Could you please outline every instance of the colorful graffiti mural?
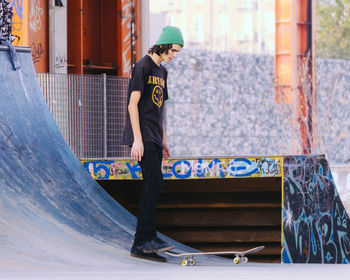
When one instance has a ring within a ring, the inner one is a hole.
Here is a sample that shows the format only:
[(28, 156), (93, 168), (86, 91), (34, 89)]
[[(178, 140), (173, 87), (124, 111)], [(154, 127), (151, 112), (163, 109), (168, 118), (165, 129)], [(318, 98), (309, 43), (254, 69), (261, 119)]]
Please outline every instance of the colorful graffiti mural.
[(14, 39), (13, 44), (17, 46), (31, 46), (31, 52), (35, 68), (37, 72), (48, 72), (48, 27), (47, 23), (48, 19), (48, 2), (44, 0), (32, 0), (28, 1), (18, 0), (12, 0), (11, 4), (13, 8), (12, 26)]
[(12, 29), (15, 40), (13, 43), (16, 45), (20, 45), (22, 43), (21, 40), (24, 41), (24, 37), (23, 30), (22, 31), (24, 17), (23, 12), (23, 0), (11, 0), (11, 4), (13, 8), (12, 25)]
[[(236, 158), (210, 158), (188, 159), (171, 159), (163, 161), (163, 175), (165, 179), (189, 179), (212, 178), (224, 178), (247, 177), (281, 177), (283, 172), (282, 163), (282, 157), (238, 157)], [(137, 162), (130, 159), (113, 159), (111, 160), (81, 160), (83, 165), (93, 178), (103, 180), (134, 179), (142, 179), (141, 170)]]
[(282, 261), (285, 263), (350, 263), (350, 226), (349, 217), (339, 197), (328, 163), (324, 157), (291, 156), (284, 158), (284, 177), (282, 215), (282, 227), (283, 233), (282, 248)]
[(11, 42), (13, 41), (12, 30), (12, 25), (13, 9), (11, 5), (10, 0), (0, 0), (0, 35)]

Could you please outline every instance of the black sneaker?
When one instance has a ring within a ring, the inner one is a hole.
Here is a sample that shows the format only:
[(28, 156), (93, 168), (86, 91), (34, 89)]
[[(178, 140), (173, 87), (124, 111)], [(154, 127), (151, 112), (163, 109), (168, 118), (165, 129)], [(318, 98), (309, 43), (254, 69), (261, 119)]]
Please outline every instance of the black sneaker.
[(131, 249), (130, 255), (133, 257), (144, 259), (152, 261), (161, 262), (167, 262), (167, 259), (164, 257), (157, 255), (159, 254), (153, 253), (147, 253), (143, 252), (143, 247), (144, 245), (137, 246), (133, 245), (133, 246)]
[(174, 245), (161, 239), (158, 236), (157, 238), (156, 236), (155, 241), (160, 244), (164, 247), (168, 247), (168, 249), (166, 251), (174, 249), (175, 247)]
[(143, 252), (146, 253), (152, 253), (163, 252), (174, 249), (176, 247), (157, 237), (155, 237), (155, 238), (148, 242), (146, 242), (143, 246)]

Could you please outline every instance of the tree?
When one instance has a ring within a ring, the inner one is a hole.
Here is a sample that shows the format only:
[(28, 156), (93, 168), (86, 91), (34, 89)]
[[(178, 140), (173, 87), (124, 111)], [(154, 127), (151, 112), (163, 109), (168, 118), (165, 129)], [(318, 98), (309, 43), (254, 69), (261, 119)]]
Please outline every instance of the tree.
[(316, 6), (318, 25), (317, 24), (316, 47), (317, 56), (327, 58), (350, 59), (350, 0), (316, 0), (317, 4)]

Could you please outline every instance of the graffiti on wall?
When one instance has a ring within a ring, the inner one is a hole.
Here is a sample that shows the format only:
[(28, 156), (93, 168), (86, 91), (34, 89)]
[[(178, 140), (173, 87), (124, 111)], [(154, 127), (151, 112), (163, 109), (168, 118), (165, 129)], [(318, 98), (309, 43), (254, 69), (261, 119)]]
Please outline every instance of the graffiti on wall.
[(11, 3), (11, 4), (13, 8), (12, 25), (12, 29), (15, 39), (16, 40), (12, 43), (16, 45), (20, 42), (21, 38), (21, 34), (23, 25), (23, 18), (24, 20), (23, 11), (23, 0), (12, 0)]
[[(247, 177), (282, 177), (282, 157), (252, 157), (236, 158), (210, 158), (188, 159), (174, 159), (164, 160), (162, 165), (163, 171), (163, 175), (165, 179), (189, 179), (212, 178), (224, 178)], [(106, 180), (131, 179), (142, 179), (141, 169), (136, 161), (125, 159), (116, 159), (114, 160), (81, 160), (83, 165), (93, 178), (97, 179)]]
[(12, 28), (17, 31), (19, 31), (22, 29), (23, 13), (23, 0), (12, 0), (11, 4), (14, 10), (14, 13), (12, 19)]
[(282, 219), (283, 236), (282, 245), (282, 261), (285, 263), (350, 263), (350, 226), (348, 214), (344, 208), (336, 189), (328, 163), (324, 157), (318, 157), (293, 156), (284, 158), (284, 179), (283, 196)]
[(18, 0), (12, 0), (11, 4), (13, 8), (12, 28), (14, 39), (13, 44), (19, 46), (30, 46), (34, 65), (37, 72), (48, 72), (48, 44), (47, 40), (48, 36), (48, 27), (47, 23), (48, 15), (48, 1), (44, 0), (32, 0), (28, 1)]
[(130, 74), (131, 68), (131, 37), (132, 33), (131, 26), (133, 5), (133, 1), (127, 0), (122, 0), (122, 72), (123, 70), (122, 76), (126, 76), (127, 78)]
[(61, 68), (62, 68), (66, 67), (68, 59), (67, 61), (67, 55), (66, 53), (62, 53), (58, 51), (56, 54), (55, 59), (55, 67), (56, 69)]
[(31, 50), (32, 59), (34, 64), (40, 62), (44, 54), (44, 50), (42, 44), (40, 43), (37, 44), (34, 42), (30, 44)]
[(0, 0), (0, 35), (4, 37), (8, 40), (13, 42), (12, 29), (12, 25), (13, 9), (11, 5), (10, 0)]
[(40, 2), (40, 0), (32, 0), (31, 2), (31, 6), (29, 16), (29, 25), (31, 29), (35, 32), (39, 31), (41, 29), (42, 23), (42, 16), (44, 15), (44, 11), (42, 7), (41, 9)]
[(44, 23), (46, 22), (47, 18), (47, 5), (46, 1), (40, 0), (30, 0), (28, 8), (28, 22), (29, 26), (28, 35), (29, 44), (31, 47), (31, 51), (33, 62), (37, 71), (40, 72), (45, 72), (47, 69), (47, 44), (46, 40), (47, 28)]

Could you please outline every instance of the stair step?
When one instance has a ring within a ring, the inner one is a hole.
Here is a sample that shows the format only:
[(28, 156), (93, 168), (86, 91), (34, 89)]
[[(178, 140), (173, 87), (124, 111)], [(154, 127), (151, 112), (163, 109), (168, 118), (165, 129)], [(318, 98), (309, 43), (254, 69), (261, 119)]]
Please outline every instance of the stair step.
[[(157, 207), (159, 209), (176, 209), (181, 208), (179, 209), (200, 208), (277, 208), (281, 209), (281, 204), (280, 202), (274, 203), (219, 203), (221, 202), (213, 203), (197, 203), (193, 202), (195, 203), (179, 203), (175, 204), (169, 203), (159, 203)], [(133, 209), (138, 207), (136, 205), (132, 205)]]
[(262, 209), (248, 208), (243, 211), (241, 209), (227, 208), (213, 209), (199, 208), (189, 210), (187, 209), (169, 209), (161, 208), (163, 209), (158, 209), (157, 222), (159, 226), (197, 227), (205, 226), (214, 227), (222, 226), (226, 227), (237, 226), (279, 226), (281, 219), (281, 212), (273, 209), (267, 208), (262, 211)]
[(159, 231), (168, 236), (182, 243), (200, 242), (201, 243), (216, 243), (223, 242), (227, 243), (231, 242), (238, 243), (240, 242), (245, 243), (257, 243), (261, 244), (274, 242), (279, 244), (281, 241), (281, 232), (280, 228), (267, 228), (261, 229), (255, 228), (251, 229), (247, 228), (242, 228), (238, 229), (234, 228), (214, 228), (206, 229), (195, 227), (197, 228), (165, 228), (159, 227)]

